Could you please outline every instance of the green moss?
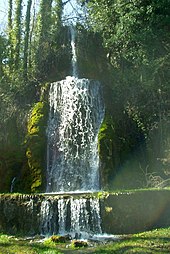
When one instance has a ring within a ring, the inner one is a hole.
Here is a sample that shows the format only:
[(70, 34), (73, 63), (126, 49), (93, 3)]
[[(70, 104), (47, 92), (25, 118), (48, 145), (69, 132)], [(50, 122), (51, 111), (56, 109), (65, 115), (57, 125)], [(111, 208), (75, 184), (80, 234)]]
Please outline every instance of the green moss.
[(98, 195), (96, 196), (100, 199), (104, 199), (108, 197), (110, 193), (105, 191), (102, 191), (97, 193)]
[(102, 187), (104, 187), (106, 186), (108, 182), (108, 178), (110, 174), (111, 171), (112, 173), (114, 166), (114, 160), (113, 162), (114, 156), (114, 146), (115, 132), (115, 128), (113, 120), (111, 116), (110, 115), (106, 115), (99, 131), (98, 138), (98, 147), (99, 155), (101, 163), (101, 177)]
[(51, 238), (47, 238), (47, 240), (46, 238), (43, 244), (45, 244), (43, 245), (49, 248), (53, 248), (51, 247), (56, 248), (56, 243), (54, 241), (53, 242)]
[(27, 129), (26, 146), (27, 146), (26, 153), (28, 166), (30, 170), (31, 176), (31, 192), (37, 192), (42, 191), (43, 187), (43, 180), (45, 160), (46, 144), (46, 137), (45, 133), (47, 122), (48, 108), (48, 104), (45, 102), (40, 101), (36, 103), (32, 109), (28, 123)]

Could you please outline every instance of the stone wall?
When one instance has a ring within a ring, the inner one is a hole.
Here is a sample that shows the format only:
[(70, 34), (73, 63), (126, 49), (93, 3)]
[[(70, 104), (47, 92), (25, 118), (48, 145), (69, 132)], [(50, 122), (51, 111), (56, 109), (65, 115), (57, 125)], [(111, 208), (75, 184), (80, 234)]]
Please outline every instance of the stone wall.
[(109, 194), (101, 200), (101, 208), (102, 226), (103, 232), (114, 234), (123, 234), (141, 232), (146, 230), (150, 230), (154, 228), (166, 227), (170, 226), (170, 190), (143, 190), (143, 191)]
[[(119, 193), (105, 193), (85, 194), (78, 195), (76, 198), (86, 197), (88, 200), (94, 196), (99, 197), (100, 201), (102, 228), (103, 233), (114, 234), (122, 234), (135, 233), (153, 229), (153, 228), (168, 227), (170, 226), (170, 190), (155, 190), (149, 191), (142, 191)], [(52, 210), (56, 211), (57, 203), (60, 196), (30, 195), (12, 194), (14, 195), (6, 194), (0, 194), (0, 232), (12, 234), (16, 234), (33, 235), (42, 233), (42, 221), (41, 212), (42, 202), (46, 203), (46, 201), (49, 203)], [(51, 224), (51, 227), (57, 228), (59, 223), (55, 220), (55, 225)], [(71, 196), (65, 196), (65, 200)]]
[(19, 234), (30, 235), (39, 234), (40, 232), (39, 226), (40, 222), (39, 219), (40, 205), (42, 200), (42, 196), (22, 195), (10, 195), (6, 194), (0, 196), (0, 231), (5, 233), (14, 234)]

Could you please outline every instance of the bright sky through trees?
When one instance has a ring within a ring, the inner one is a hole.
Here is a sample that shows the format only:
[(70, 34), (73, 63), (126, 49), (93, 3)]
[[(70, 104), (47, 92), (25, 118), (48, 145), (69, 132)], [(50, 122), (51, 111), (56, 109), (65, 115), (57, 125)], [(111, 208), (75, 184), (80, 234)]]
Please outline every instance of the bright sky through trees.
[(7, 0), (0, 0), (0, 30), (1, 32), (4, 27), (7, 19), (8, 0), (7, 2)]
[(83, 15), (81, 7), (78, 5), (76, 0), (70, 0), (65, 6), (63, 12), (63, 22), (66, 23), (75, 23), (79, 18), (80, 20), (82, 13)]
[[(68, 1), (62, 1), (64, 2), (62, 3), (67, 2), (67, 4), (65, 4), (63, 12), (63, 22), (66, 23), (72, 23), (76, 22), (79, 17), (80, 19), (82, 14), (83, 16), (82, 9), (77, 5), (77, 1), (75, 0), (72, 0)], [(0, 0), (0, 33), (4, 29), (7, 21), (8, 5), (8, 1), (6, 0)], [(25, 0), (23, 1), (24, 5), (23, 7), (26, 6), (27, 0)], [(40, 1), (41, 0), (36, 0), (34, 1), (38, 6), (38, 4)], [(25, 9), (24, 7), (23, 10)]]
[[(7, 20), (8, 16), (7, 18), (8, 12), (8, 0), (0, 0), (0, 32), (2, 32), (5, 27), (7, 23)], [(23, 0), (23, 7), (25, 7), (27, 2), (27, 0)], [(37, 2), (40, 0), (35, 0), (35, 2)], [(23, 11), (27, 9), (25, 8), (23, 8)]]

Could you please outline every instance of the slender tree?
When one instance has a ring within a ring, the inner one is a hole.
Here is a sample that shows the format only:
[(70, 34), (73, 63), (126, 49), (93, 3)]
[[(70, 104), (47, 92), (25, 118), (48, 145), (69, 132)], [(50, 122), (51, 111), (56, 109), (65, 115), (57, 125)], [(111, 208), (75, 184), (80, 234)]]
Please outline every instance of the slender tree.
[(29, 43), (30, 27), (30, 22), (31, 10), (32, 0), (28, 0), (27, 7), (25, 22), (25, 29), (24, 46), (24, 54), (23, 65), (23, 69), (24, 79), (27, 80), (28, 64), (28, 59)]
[[(29, 69), (29, 73), (30, 72), (34, 70), (33, 64), (34, 66), (33, 61), (34, 57), (33, 57), (35, 52), (34, 49), (35, 46), (34, 45), (36, 35), (34, 36), (35, 31), (36, 21), (37, 16), (36, 15), (36, 0), (33, 1), (33, 6), (32, 10), (30, 29), (29, 42), (28, 59), (28, 64), (27, 68)], [(33, 36), (34, 37), (34, 41), (33, 38)]]
[(14, 30), (13, 28), (14, 36), (14, 62), (15, 68), (17, 71), (19, 67), (20, 55), (21, 41), (22, 25), (22, 0), (16, 0), (15, 4), (16, 4), (15, 14), (14, 21)]
[(9, 54), (8, 56), (9, 60), (9, 64), (10, 70), (12, 69), (13, 61), (13, 47), (12, 32), (12, 12), (13, 2), (12, 0), (8, 0), (8, 33), (9, 49)]
[(53, 47), (58, 48), (59, 41), (61, 37), (60, 32), (61, 34), (62, 20), (62, 15), (63, 5), (62, 0), (54, 0), (52, 10), (52, 14), (51, 31), (51, 40)]
[(40, 4), (40, 8), (38, 16), (37, 29), (37, 49), (35, 55), (35, 75), (39, 78), (37, 79), (41, 78), (42, 74), (44, 75), (42, 76), (46, 75), (45, 66), (46, 68), (48, 55), (50, 48), (50, 44), (51, 24), (51, 16), (52, 4), (52, 0), (41, 0)]

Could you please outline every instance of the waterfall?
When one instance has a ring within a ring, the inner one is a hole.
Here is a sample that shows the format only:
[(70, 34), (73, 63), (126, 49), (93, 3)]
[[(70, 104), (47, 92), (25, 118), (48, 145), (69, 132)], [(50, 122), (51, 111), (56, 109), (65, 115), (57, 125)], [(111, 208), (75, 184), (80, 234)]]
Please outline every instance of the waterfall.
[(74, 198), (72, 197), (66, 198), (61, 197), (57, 200), (46, 200), (42, 201), (41, 205), (40, 214), (40, 231), (42, 235), (47, 235), (58, 234), (62, 235), (69, 234), (74, 238), (82, 238), (86, 239), (95, 234), (101, 233), (100, 216), (99, 199), (94, 197), (88, 199), (84, 197)]
[(71, 232), (76, 233), (77, 237), (83, 236), (81, 237), (86, 238), (88, 233), (90, 232), (89, 221), (89, 214), (87, 210), (87, 200), (84, 198), (80, 198), (82, 199), (75, 199), (77, 200), (71, 199), (71, 210), (72, 214), (71, 221)]
[(13, 192), (15, 183), (17, 178), (15, 176), (12, 180), (10, 188), (10, 192), (12, 193)]
[(97, 148), (97, 136), (102, 119), (103, 119), (104, 109), (101, 93), (100, 83), (97, 81), (92, 81), (85, 79), (80, 79), (73, 77), (67, 77), (66, 79), (59, 82), (52, 83), (49, 94), (50, 110), (47, 134), (48, 134), (47, 179), (47, 192), (56, 192), (81, 190), (85, 191), (90, 190), (99, 190), (99, 160)]
[[(47, 182), (46, 193), (53, 193), (74, 192), (96, 191), (100, 189), (99, 178), (99, 158), (97, 146), (98, 132), (104, 116), (104, 106), (100, 82), (84, 78), (78, 79), (78, 72), (76, 50), (76, 32), (73, 26), (70, 27), (72, 56), (72, 76), (68, 76), (63, 80), (51, 84), (49, 92), (49, 115), (47, 131)], [(66, 199), (60, 198), (54, 208), (49, 201), (42, 204), (41, 215), (42, 219), (41, 232), (55, 233), (56, 230), (59, 234), (69, 233), (75, 236), (87, 237), (88, 234), (101, 233), (99, 200), (94, 198), (89, 199), (83, 198), (76, 199), (72, 198)], [(58, 221), (58, 227), (54, 228), (53, 223)], [(52, 210), (58, 211), (54, 216)]]
[(63, 199), (59, 199), (58, 204), (58, 209), (59, 213), (58, 214), (59, 230), (59, 234), (65, 234), (67, 232), (66, 227), (67, 229), (66, 223), (67, 225), (67, 217), (68, 207), (69, 199), (65, 199), (61, 198)]
[(77, 62), (76, 47), (76, 33), (75, 29), (73, 25), (72, 25), (68, 28), (70, 28), (71, 40), (72, 57), (72, 76), (77, 77), (78, 77), (78, 71)]
[(50, 88), (49, 95), (50, 111), (47, 132), (47, 137), (48, 141), (47, 148), (47, 185), (46, 192), (53, 192), (76, 191), (99, 190), (99, 158), (97, 148), (97, 137), (100, 126), (104, 116), (104, 107), (103, 103), (100, 83), (97, 81), (85, 79), (86, 78), (80, 79), (78, 78), (76, 49), (75, 38), (76, 33), (74, 27), (70, 25), (72, 57), (72, 72), (73, 76), (69, 76), (64, 80), (52, 83)]

